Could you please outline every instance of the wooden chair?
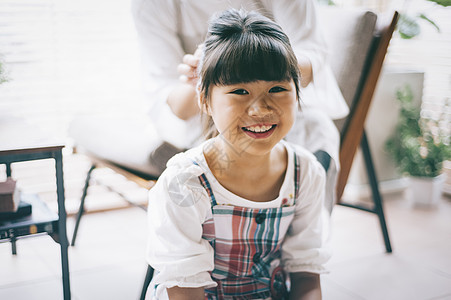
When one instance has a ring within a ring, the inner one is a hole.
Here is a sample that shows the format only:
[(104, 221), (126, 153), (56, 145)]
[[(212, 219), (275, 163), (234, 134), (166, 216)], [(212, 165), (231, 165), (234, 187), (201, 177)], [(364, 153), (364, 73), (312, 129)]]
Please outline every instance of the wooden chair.
[[(382, 200), (367, 138), (364, 129), (365, 121), (383, 64), (387, 49), (396, 25), (399, 13), (395, 12), (389, 16), (379, 16), (374, 31), (361, 71), (358, 82), (354, 91), (341, 88), (350, 77), (336, 74), (339, 85), (342, 90), (350, 108), (350, 112), (346, 119), (336, 122), (341, 134), (340, 161), (341, 167), (337, 182), (337, 204), (373, 213), (378, 216), (385, 244), (386, 252), (391, 253), (392, 250), (384, 214)], [(366, 170), (372, 193), (373, 207), (356, 204), (347, 203), (341, 199), (342, 197), (356, 152), (359, 144), (363, 153)], [(356, 61), (351, 55), (350, 59)]]

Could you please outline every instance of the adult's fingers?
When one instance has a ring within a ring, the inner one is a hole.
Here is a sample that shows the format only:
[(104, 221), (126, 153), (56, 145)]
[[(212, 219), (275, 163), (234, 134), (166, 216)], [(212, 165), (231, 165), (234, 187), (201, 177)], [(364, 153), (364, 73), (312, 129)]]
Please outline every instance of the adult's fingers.
[(194, 51), (194, 56), (198, 58), (198, 60), (201, 56), (204, 46), (204, 44), (200, 44), (196, 49), (195, 53)]
[(196, 87), (198, 80), (198, 78), (196, 77), (189, 77), (185, 75), (180, 75), (179, 78), (180, 81), (184, 83), (189, 84), (195, 87)]
[(198, 66), (200, 57), (190, 54), (186, 54), (185, 56), (184, 54), (183, 60), (182, 60), (184, 64), (186, 64), (194, 68), (196, 68)]
[(192, 78), (190, 77), (195, 77), (197, 76), (196, 72), (196, 68), (191, 67), (190, 65), (184, 64), (179, 64), (177, 67), (177, 72), (180, 74)]

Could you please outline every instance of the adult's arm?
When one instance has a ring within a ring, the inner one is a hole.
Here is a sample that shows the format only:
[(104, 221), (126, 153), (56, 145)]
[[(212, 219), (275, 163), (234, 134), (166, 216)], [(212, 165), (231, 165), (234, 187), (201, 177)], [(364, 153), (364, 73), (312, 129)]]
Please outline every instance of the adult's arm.
[(198, 47), (194, 54), (188, 54), (184, 55), (182, 63), (178, 65), (177, 70), (181, 76), (180, 75), (181, 82), (168, 96), (167, 102), (174, 114), (183, 120), (187, 120), (196, 115), (199, 114), (199, 107), (198, 105), (196, 87), (198, 78), (197, 75), (197, 66), (198, 66), (201, 54), (201, 47)]
[(301, 87), (303, 88), (307, 87), (309, 83), (313, 80), (313, 73), (312, 64), (309, 58), (305, 56), (299, 56), (298, 59), (298, 65), (300, 70), (301, 76)]
[(199, 107), (197, 103), (197, 93), (195, 89), (191, 84), (185, 83), (181, 83), (175, 87), (168, 95), (167, 102), (173, 113), (179, 118), (183, 120), (188, 120), (199, 113)]

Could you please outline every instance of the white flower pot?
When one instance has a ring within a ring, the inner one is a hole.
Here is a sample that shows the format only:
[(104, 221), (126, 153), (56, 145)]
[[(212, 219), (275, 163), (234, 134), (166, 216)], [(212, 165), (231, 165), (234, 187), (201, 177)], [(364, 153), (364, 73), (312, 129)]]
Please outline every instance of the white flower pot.
[(439, 202), (441, 198), (443, 187), (445, 181), (446, 175), (442, 174), (436, 177), (409, 177), (409, 182), (408, 186), (406, 190), (406, 197), (413, 205), (422, 206), (436, 206)]

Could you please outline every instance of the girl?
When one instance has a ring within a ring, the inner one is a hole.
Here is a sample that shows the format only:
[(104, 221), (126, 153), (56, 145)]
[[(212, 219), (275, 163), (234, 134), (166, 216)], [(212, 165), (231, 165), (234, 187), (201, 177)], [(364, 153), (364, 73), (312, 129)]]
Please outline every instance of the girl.
[(325, 173), (313, 155), (301, 148), (282, 141), (293, 125), (299, 98), (299, 72), (296, 59), (287, 37), (278, 25), (257, 13), (229, 10), (211, 20), (199, 67), (199, 102), (201, 109), (209, 118), (209, 139), (200, 146), (173, 157), (168, 163), (167, 168), (149, 194), (149, 245), (147, 255), (148, 262), (156, 271), (149, 292), (153, 299), (265, 299), (305, 299), (321, 298), (319, 274), (325, 271), (323, 265), (330, 256), (324, 246), (325, 232), (323, 206)]

